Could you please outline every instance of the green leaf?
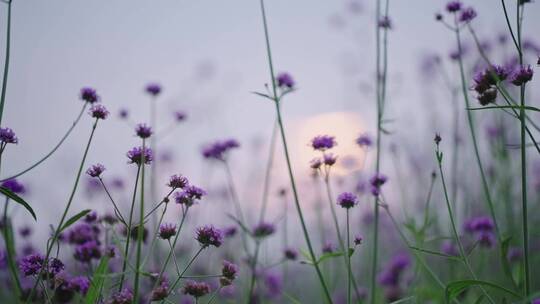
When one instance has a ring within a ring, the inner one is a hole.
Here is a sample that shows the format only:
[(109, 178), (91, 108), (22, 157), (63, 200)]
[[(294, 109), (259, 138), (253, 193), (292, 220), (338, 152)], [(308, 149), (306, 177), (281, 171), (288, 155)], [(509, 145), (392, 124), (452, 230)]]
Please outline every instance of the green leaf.
[(252, 93), (265, 98), (273, 100), (269, 95), (258, 92), (250, 92)]
[(27, 202), (7, 188), (3, 187), (0, 187), (0, 192), (17, 203), (21, 204), (25, 209), (27, 209), (34, 219), (34, 220), (38, 221), (37, 220), (36, 216), (33, 210)]
[[(317, 261), (317, 264), (319, 264), (325, 260), (331, 258), (339, 257), (344, 255), (343, 252), (329, 252), (331, 253), (326, 253), (321, 256)], [(349, 258), (354, 252), (354, 248), (349, 248)]]
[(486, 286), (495, 289), (513, 296), (517, 298), (521, 298), (521, 295), (516, 293), (513, 291), (506, 288), (493, 283), (479, 280), (462, 280), (460, 281), (456, 281), (449, 283), (446, 287), (445, 292), (447, 301), (453, 300), (460, 294), (468, 288), (474, 286)]
[(81, 218), (88, 214), (88, 213), (92, 211), (89, 209), (85, 209), (72, 217), (63, 225), (59, 232), (59, 233), (63, 231), (76, 222)]
[(283, 295), (291, 301), (292, 303), (297, 304), (301, 304), (301, 302), (297, 299), (292, 296), (286, 292), (283, 292)]
[(421, 248), (411, 246), (408, 247), (414, 250), (429, 254), (434, 255), (441, 256), (439, 257), (447, 258), (452, 260), (461, 261), (461, 258), (456, 256), (446, 254), (439, 252)]
[(109, 255), (104, 255), (101, 259), (99, 264), (95, 271), (91, 281), (90, 287), (86, 295), (85, 300), (85, 304), (93, 304), (97, 302), (101, 293), (102, 288), (108, 269)]
[[(507, 108), (521, 109), (521, 106), (519, 105), (503, 105), (499, 106), (490, 106), (478, 108), (468, 108), (468, 110), (477, 110), (496, 109), (509, 109)], [(540, 109), (532, 106), (524, 106), (523, 108), (524, 110), (528, 110), (540, 112)]]
[(411, 296), (406, 298), (400, 299), (399, 300), (389, 303), (392, 304), (399, 304), (407, 302), (412, 300), (416, 297), (415, 296)]

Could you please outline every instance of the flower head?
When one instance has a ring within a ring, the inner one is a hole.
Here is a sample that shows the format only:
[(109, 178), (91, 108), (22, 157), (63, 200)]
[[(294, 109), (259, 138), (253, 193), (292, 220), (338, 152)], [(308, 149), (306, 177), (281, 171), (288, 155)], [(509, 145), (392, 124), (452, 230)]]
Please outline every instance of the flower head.
[(284, 255), (287, 260), (296, 260), (298, 257), (298, 251), (296, 249), (292, 248), (286, 248), (284, 251)]
[(511, 77), (511, 83), (517, 86), (520, 86), (526, 83), (532, 79), (533, 75), (533, 71), (531, 67), (529, 66), (519, 66), (513, 73)]
[(353, 207), (358, 203), (357, 201), (358, 199), (356, 195), (350, 192), (344, 192), (339, 195), (337, 199), (337, 204), (344, 208), (348, 209)]
[(207, 194), (206, 191), (198, 187), (193, 185), (188, 185), (190, 186), (185, 187), (183, 191), (181, 192), (176, 192), (175, 196), (175, 200), (177, 204), (183, 204), (189, 207), (193, 205), (196, 201), (201, 200), (203, 196)]
[(367, 148), (371, 146), (372, 146), (373, 142), (371, 138), (368, 134), (361, 134), (356, 140), (357, 145), (361, 147), (362, 148)]
[(115, 292), (117, 293), (112, 294), (108, 301), (105, 303), (110, 304), (132, 304), (134, 299), (133, 294), (129, 289), (125, 288), (120, 291)]
[(99, 244), (99, 242), (92, 240), (79, 245), (75, 248), (74, 258), (78, 261), (84, 263), (90, 263), (92, 259), (100, 259), (101, 257), (101, 252)]
[(363, 239), (362, 236), (358, 235), (355, 236), (353, 241), (355, 245), (359, 245), (362, 244)]
[(231, 285), (229, 284), (236, 278), (238, 271), (238, 266), (226, 260), (224, 260), (222, 265), (222, 274), (223, 278), (227, 279), (227, 285)]
[(258, 238), (263, 238), (272, 235), (275, 231), (275, 227), (272, 223), (262, 222), (260, 223), (254, 227), (253, 231), (253, 235)]
[(8, 189), (14, 193), (18, 194), (22, 194), (26, 192), (26, 190), (25, 186), (16, 179), (14, 178), (10, 179), (9, 179), (1, 183), (1, 186)]
[(95, 89), (88, 87), (83, 87), (80, 92), (80, 96), (81, 100), (82, 100), (89, 103), (94, 103), (98, 101), (99, 100), (99, 96), (97, 94)]
[(143, 147), (134, 147), (129, 151), (127, 152), (127, 156), (129, 159), (129, 163), (135, 163), (139, 165), (141, 165), (144, 156), (144, 164), (150, 164), (153, 160), (153, 153), (151, 149), (145, 146), (143, 151)]
[(459, 19), (460, 22), (467, 23), (473, 20), (477, 15), (476, 11), (471, 7), (467, 7), (469, 8), (462, 9), (460, 14)]
[(197, 298), (201, 297), (209, 293), (211, 289), (210, 290), (210, 286), (207, 283), (203, 282), (188, 281), (185, 285), (183, 289), (183, 293), (194, 297)]
[(206, 225), (208, 226), (199, 227), (196, 232), (196, 239), (202, 247), (207, 247), (211, 245), (216, 247), (220, 247), (223, 241), (223, 236), (222, 231), (218, 229), (211, 225)]
[(159, 237), (165, 240), (167, 240), (169, 239), (176, 234), (176, 225), (169, 223), (164, 223), (166, 224), (162, 224), (159, 229)]
[(295, 83), (292, 77), (289, 73), (284, 72), (279, 74), (278, 74), (276, 78), (278, 86), (279, 87), (283, 89), (284, 88), (291, 89), (294, 87)]
[(119, 110), (118, 115), (121, 119), (127, 119), (129, 115), (129, 111), (125, 108), (123, 108)]
[(337, 145), (336, 140), (335, 142), (335, 137), (327, 135), (321, 135), (314, 137), (311, 141), (311, 145), (314, 150), (324, 151), (328, 149), (330, 149)]
[(176, 111), (175, 113), (174, 111), (174, 116), (177, 122), (181, 122), (184, 121), (187, 117), (187, 116), (186, 112), (182, 111)]
[(379, 27), (387, 29), (391, 29), (392, 28), (392, 24), (391, 20), (388, 16), (384, 16), (379, 19), (378, 24)]
[(323, 245), (322, 252), (325, 253), (331, 253), (335, 251), (336, 249), (335, 245), (332, 242), (328, 241)]
[(323, 161), (326, 166), (331, 166), (335, 164), (337, 160), (337, 156), (331, 153), (325, 153), (323, 156)]
[(143, 123), (136, 125), (135, 131), (137, 136), (143, 139), (149, 138), (153, 133), (151, 127), (150, 127)]
[(30, 254), (30, 255), (23, 257), (19, 263), (19, 268), (22, 273), (26, 276), (36, 275), (41, 269), (43, 265), (44, 259), (43, 255), (37, 254)]
[(315, 170), (320, 169), (320, 168), (322, 164), (322, 160), (319, 158), (315, 158), (310, 161), (310, 167)]
[(106, 119), (109, 114), (109, 112), (106, 108), (106, 107), (100, 104), (96, 104), (92, 105), (89, 111), (89, 114), (94, 118), (98, 119), (102, 119), (102, 120)]
[(446, 6), (446, 10), (451, 13), (454, 13), (460, 11), (462, 8), (462, 3), (459, 1), (449, 1)]
[(70, 278), (68, 283), (70, 287), (71, 288), (75, 291), (81, 293), (79, 294), (85, 295), (90, 287), (90, 283), (89, 279), (83, 276), (77, 276), (72, 278)]
[(16, 144), (18, 143), (18, 139), (16, 136), (15, 132), (10, 128), (0, 128), (0, 142), (4, 144)]
[(152, 291), (151, 296), (151, 301), (160, 301), (166, 298), (169, 294), (169, 284), (168, 280), (164, 279), (163, 278), (159, 285), (155, 287)]
[(146, 86), (146, 92), (151, 95), (154, 96), (156, 96), (160, 94), (162, 89), (160, 85), (156, 83), (151, 83)]
[(385, 184), (387, 181), (387, 177), (384, 175), (379, 173), (379, 174), (374, 175), (370, 180), (371, 187), (371, 191), (374, 196), (378, 196), (380, 193), (381, 186)]
[(187, 186), (188, 185), (188, 181), (187, 178), (179, 174), (176, 174), (171, 176), (167, 185), (168, 186), (172, 188), (183, 188)]
[(238, 141), (234, 139), (230, 138), (222, 141), (216, 141), (213, 143), (208, 145), (203, 149), (202, 153), (205, 158), (211, 159), (224, 160), (227, 152), (233, 149), (240, 147), (240, 145)]
[(99, 163), (98, 163), (91, 166), (86, 170), (86, 174), (87, 174), (92, 177), (99, 177), (105, 170), (105, 166)]

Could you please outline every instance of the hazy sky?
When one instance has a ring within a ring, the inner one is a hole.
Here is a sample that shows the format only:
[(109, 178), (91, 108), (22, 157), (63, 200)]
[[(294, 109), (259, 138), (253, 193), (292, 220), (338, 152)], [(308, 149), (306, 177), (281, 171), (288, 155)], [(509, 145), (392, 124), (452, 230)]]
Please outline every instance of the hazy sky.
[[(186, 110), (190, 119), (166, 139), (163, 146), (173, 150), (179, 161), (179, 169), (197, 180), (203, 179), (198, 154), (201, 144), (221, 137), (236, 136), (248, 147), (254, 136), (268, 136), (273, 122), (274, 109), (270, 103), (249, 92), (263, 89), (269, 78), (259, 4), (257, 0), (197, 1), (172, 0), (168, 1), (115, 0), (99, 1), (63, 0), (29, 1), (13, 0), (12, 53), (4, 125), (15, 129), (21, 144), (8, 149), (1, 176), (17, 171), (48, 151), (71, 123), (83, 103), (77, 98), (81, 86), (94, 86), (113, 115), (98, 127), (89, 162), (102, 161), (113, 172), (126, 175), (125, 152), (138, 143), (131, 127), (116, 119), (118, 108), (129, 107), (133, 121), (144, 122), (148, 119), (148, 97), (142, 92), (146, 83), (153, 81), (163, 84), (164, 92), (159, 101), (161, 127), (169, 125), (172, 110)], [(374, 58), (373, 1), (357, 1), (363, 9), (356, 15), (349, 11), (350, 1), (267, 0), (267, 9), (276, 71), (289, 71), (297, 81), (299, 90), (287, 98), (284, 108), (287, 121), (294, 127), (304, 119), (326, 112), (355, 111), (360, 123), (373, 130), (373, 97), (366, 88), (372, 85)], [(423, 96), (417, 74), (419, 60), (424, 53), (439, 52), (445, 59), (454, 42), (452, 33), (434, 21), (434, 13), (442, 9), (446, 1), (424, 0), (393, 0), (389, 10), (395, 27), (390, 34), (390, 114), (402, 124), (397, 127), (410, 132), (423, 128), (419, 110)], [(68, 194), (67, 187), (57, 187), (56, 183), (70, 185), (90, 129), (90, 119), (84, 118), (72, 136), (51, 160), (22, 179), (32, 185), (31, 197), (39, 212), (57, 214), (50, 206), (62, 206)], [(505, 29), (498, 0), (467, 1), (475, 6), (480, 14), (474, 22), (480, 33), (492, 37)], [(537, 4), (530, 4), (526, 13), (525, 32), (532, 35), (540, 26), (540, 11)], [(1, 3), (1, 24), (0, 59), (4, 56), (6, 4)], [(244, 168), (252, 166), (239, 157), (235, 160)], [(47, 191), (46, 199), (40, 197), (41, 191)]]

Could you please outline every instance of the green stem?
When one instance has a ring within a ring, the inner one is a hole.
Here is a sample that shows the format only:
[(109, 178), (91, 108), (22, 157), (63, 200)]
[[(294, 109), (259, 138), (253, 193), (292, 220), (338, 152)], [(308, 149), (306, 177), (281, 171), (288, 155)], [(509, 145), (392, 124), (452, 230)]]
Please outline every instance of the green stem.
[(67, 203), (63, 213), (60, 221), (56, 228), (51, 241), (48, 245), (43, 265), (34, 284), (34, 285), (30, 292), (26, 304), (30, 301), (37, 287), (43, 276), (44, 272), (47, 267), (48, 260), (55, 243), (57, 241), (60, 234), (60, 230), (64, 224), (65, 220), (74, 198), (80, 179), (88, 153), (99, 119), (97, 117), (92, 127), (91, 133), (85, 148), (84, 154), (78, 169), (74, 185), (72, 189)]
[(271, 171), (273, 164), (277, 134), (278, 125), (276, 120), (274, 124), (271, 135), (268, 159), (265, 172), (264, 183), (262, 197), (262, 201), (261, 210), (259, 216), (259, 222), (263, 222), (266, 213), (268, 201), (268, 196), (271, 177)]
[[(127, 225), (126, 242), (124, 252), (124, 258), (122, 268), (122, 274), (120, 280), (119, 289), (117, 290), (122, 290), (125, 277), (125, 273), (129, 256), (129, 249), (133, 219), (134, 208), (135, 206), (135, 202), (139, 180), (140, 173), (141, 169), (141, 165), (137, 165), (137, 170), (133, 193), (132, 195), (132, 199), (129, 216)], [(144, 155), (144, 150), (143, 153)]]
[(145, 191), (145, 153), (146, 143), (144, 138), (142, 142), (141, 164), (142, 168), (141, 173), (140, 202), (140, 206), (139, 223), (137, 231), (137, 237), (136, 260), (136, 268), (134, 282), (134, 303), (138, 303), (139, 289), (139, 280), (141, 269), (141, 265), (142, 247), (144, 235), (144, 216), (145, 212), (144, 207)]
[(81, 118), (87, 106), (87, 103), (84, 103), (82, 108), (75, 120), (73, 122), (71, 126), (56, 145), (53, 148), (50, 152), (49, 152), (43, 157), (33, 164), (27, 168), (7, 178), (1, 179), (0, 182), (11, 179), (16, 178), (30, 171), (41, 164), (42, 163), (55, 153), (63, 143), (69, 136)]
[(5, 243), (6, 252), (6, 256), (9, 268), (10, 274), (12, 278), (15, 283), (15, 294), (16, 302), (20, 304), (20, 295), (22, 294), (22, 290), (14, 258), (15, 254), (14, 249), (14, 240), (12, 232), (12, 227), (11, 222), (7, 215), (8, 206), (9, 202), (9, 198), (7, 196), (6, 199), (4, 209), (3, 218), (4, 228), (2, 229)]
[(347, 208), (346, 212), (347, 242), (347, 247), (345, 252), (344, 250), (344, 255), (346, 256), (348, 269), (348, 278), (347, 299), (347, 303), (350, 304), (351, 302), (351, 284), (352, 276), (351, 261), (349, 252), (350, 244), (350, 235), (349, 214), (349, 208)]
[(249, 292), (248, 293), (247, 304), (250, 304), (252, 299), (257, 275), (256, 270), (257, 262), (259, 254), (260, 246), (260, 241), (258, 240), (257, 239), (256, 244), (255, 251), (252, 263), (251, 264), (251, 270), (252, 274), (251, 275)]
[[(288, 149), (284, 127), (281, 115), (279, 100), (277, 93), (276, 81), (275, 79), (271, 53), (270, 42), (264, 4), (264, 0), (260, 0), (260, 4), (264, 29), (267, 54), (270, 74), (276, 110), (278, 124), (287, 165), (288, 173), (295, 203), (305, 240), (307, 244), (310, 257), (315, 262), (316, 258), (307, 229), (300, 204), (295, 181)], [(333, 303), (331, 296), (319, 266), (316, 262), (314, 265), (318, 278), (323, 289), (326, 302)]]
[(121, 213), (108, 189), (100, 176), (98, 176), (98, 180), (99, 180), (109, 199), (113, 205), (114, 208), (116, 213), (117, 213), (117, 216), (121, 222), (125, 225), (127, 225), (124, 218)]
[(220, 286), (220, 287), (216, 289), (214, 293), (213, 293), (211, 297), (208, 301), (207, 304), (211, 304), (216, 298), (219, 293), (220, 289), (221, 291), (222, 286)]
[(5, 62), (3, 74), (2, 89), (0, 100), (0, 126), (2, 121), (5, 99), (7, 88), (7, 83), (9, 67), (10, 57), (10, 52), (11, 30), (11, 12), (12, 6), (11, 8), (12, 1), (10, 0), (7, 3), (8, 7), (7, 18), (6, 41), (6, 49)]
[[(238, 196), (230, 167), (227, 161), (223, 161), (223, 162), (227, 176), (227, 179), (232, 202), (234, 206), (236, 215), (241, 223), (245, 226), (246, 222), (242, 210), (239, 198)], [(248, 253), (248, 248), (246, 236), (243, 232), (241, 235), (242, 244), (246, 253)]]
[(171, 291), (175, 290), (176, 287), (179, 282), (182, 278), (182, 277), (187, 271), (191, 265), (196, 259), (200, 254), (206, 247), (201, 247), (188, 263), (184, 269), (178, 277), (170, 288), (169, 291), (169, 296)]

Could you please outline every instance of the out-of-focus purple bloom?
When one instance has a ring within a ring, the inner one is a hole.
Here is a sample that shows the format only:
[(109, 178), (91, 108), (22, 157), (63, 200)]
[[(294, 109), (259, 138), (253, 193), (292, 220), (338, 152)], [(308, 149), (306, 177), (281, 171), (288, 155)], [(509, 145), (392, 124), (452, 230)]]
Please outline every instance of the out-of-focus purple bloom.
[(325, 253), (331, 253), (335, 251), (336, 249), (335, 245), (332, 242), (328, 241), (323, 245), (322, 252)]
[(199, 227), (196, 232), (196, 239), (202, 247), (207, 247), (211, 245), (217, 247), (221, 247), (223, 240), (223, 236), (222, 232), (218, 229), (211, 225), (206, 225), (208, 226)]
[(105, 166), (99, 163), (98, 163), (91, 166), (86, 170), (86, 174), (87, 174), (92, 177), (98, 177), (106, 170)]
[(106, 108), (106, 107), (100, 104), (96, 104), (92, 105), (89, 111), (89, 114), (94, 118), (98, 119), (102, 119), (102, 120), (106, 119), (109, 114), (109, 112)]
[(178, 110), (180, 111), (174, 111), (174, 116), (177, 122), (183, 122), (187, 117), (187, 116), (186, 112)]
[(236, 235), (237, 231), (237, 227), (235, 226), (230, 226), (223, 229), (225, 238), (226, 237), (232, 237)]
[(133, 304), (133, 294), (129, 289), (125, 288), (120, 291), (113, 293), (106, 303), (109, 304)]
[(144, 147), (144, 151), (143, 152), (143, 147), (135, 147), (128, 151), (126, 156), (130, 159), (128, 163), (135, 163), (140, 166), (143, 160), (143, 153), (144, 155), (144, 164), (150, 164), (153, 160), (153, 152), (150, 148), (146, 147)]
[(181, 192), (176, 192), (175, 195), (175, 200), (177, 204), (183, 204), (189, 207), (193, 205), (196, 201), (201, 200), (203, 196), (207, 194), (206, 191), (198, 187), (193, 185), (188, 185), (190, 186), (185, 187), (183, 191)]
[(101, 258), (101, 252), (98, 241), (89, 241), (77, 246), (76, 246), (75, 250), (74, 257), (77, 261), (84, 263), (88, 263), (93, 259), (97, 259)]
[(331, 153), (325, 153), (323, 156), (323, 161), (326, 166), (331, 166), (335, 164), (337, 160), (337, 156)]
[(370, 180), (371, 189), (371, 193), (375, 196), (378, 196), (380, 193), (381, 186), (385, 184), (386, 183), (388, 178), (383, 174), (379, 174), (381, 173), (374, 175)]
[(237, 276), (238, 270), (238, 266), (228, 261), (224, 260), (222, 265), (222, 277), (220, 281), (221, 286), (230, 286)]
[(371, 147), (373, 143), (371, 137), (367, 134), (361, 134), (356, 140), (357, 145), (358, 145), (362, 148), (366, 148)]
[(164, 279), (159, 283), (159, 285), (155, 287), (152, 291), (151, 296), (151, 301), (159, 301), (165, 299), (169, 294), (169, 284), (168, 280)]
[(8, 189), (14, 193), (19, 194), (23, 194), (27, 191), (26, 190), (25, 186), (16, 179), (14, 178), (2, 182), (1, 186)]
[(32, 230), (30, 226), (24, 226), (19, 229), (19, 233), (21, 236), (21, 237), (25, 238), (29, 237), (32, 233)]
[(38, 254), (32, 254), (22, 258), (19, 263), (19, 268), (22, 273), (26, 276), (30, 276), (38, 274), (42, 267), (43, 266), (44, 258), (42, 255)]
[(389, 263), (379, 277), (379, 283), (384, 286), (398, 286), (400, 278), (403, 272), (410, 264), (410, 259), (408, 255), (404, 254), (398, 254), (393, 256)]
[(162, 224), (159, 229), (159, 237), (165, 240), (167, 240), (169, 239), (176, 234), (176, 225), (174, 224), (168, 223), (164, 223), (166, 224)]
[(82, 100), (89, 103), (94, 103), (98, 101), (99, 100), (99, 96), (97, 94), (95, 89), (88, 87), (83, 87), (80, 92), (80, 96), (81, 100)]
[(79, 245), (90, 241), (94, 241), (98, 240), (100, 231), (98, 227), (94, 225), (91, 225), (85, 222), (81, 222), (68, 231), (68, 240), (69, 244), (75, 244)]
[(449, 1), (446, 6), (446, 10), (451, 13), (454, 13), (460, 11), (462, 7), (462, 3), (459, 1)]
[(320, 168), (323, 162), (322, 161), (320, 158), (315, 158), (310, 161), (310, 168), (314, 169), (315, 170), (321, 169)]
[(123, 108), (119, 110), (118, 115), (121, 119), (127, 119), (129, 115), (129, 111), (127, 109)]
[(358, 203), (358, 199), (356, 195), (350, 192), (343, 192), (338, 196), (337, 200), (337, 204), (344, 208), (348, 209), (353, 207)]
[(96, 211), (91, 211), (85, 216), (84, 221), (87, 223), (91, 224), (96, 222), (98, 218), (97, 213)]
[(167, 185), (169, 187), (174, 188), (172, 189), (182, 188), (186, 187), (188, 185), (188, 181), (187, 178), (179, 174), (176, 174), (171, 176)]
[(479, 233), (477, 237), (479, 244), (483, 247), (489, 248), (493, 247), (493, 246), (496, 241), (494, 236), (492, 232), (488, 231), (483, 231)]
[(441, 248), (442, 253), (452, 256), (458, 256), (458, 252), (456, 247), (452, 241), (447, 240), (442, 243)]
[(262, 222), (260, 223), (254, 227), (253, 231), (253, 235), (258, 238), (263, 238), (272, 235), (275, 231), (275, 227), (272, 223)]
[(335, 137), (327, 135), (318, 135), (311, 140), (311, 145), (314, 150), (324, 151), (328, 149), (330, 149), (337, 145), (337, 142), (335, 141)]
[(284, 255), (287, 260), (296, 260), (298, 257), (298, 251), (296, 249), (292, 248), (286, 248), (284, 251)]
[(295, 82), (292, 77), (289, 73), (284, 72), (279, 74), (278, 74), (276, 78), (278, 86), (279, 87), (283, 89), (284, 88), (291, 89), (294, 87), (295, 83)]
[(143, 123), (137, 124), (135, 131), (137, 136), (143, 139), (149, 138), (153, 133), (151, 127)]
[(532, 79), (533, 75), (533, 71), (531, 67), (529, 66), (523, 66), (519, 67), (515, 70), (514, 71), (511, 77), (511, 83), (517, 86), (520, 86), (526, 83)]
[(213, 143), (208, 145), (203, 149), (202, 153), (204, 157), (209, 159), (224, 160), (227, 152), (234, 148), (238, 148), (240, 145), (238, 141), (234, 139), (228, 139), (223, 141), (216, 141)]
[(378, 26), (382, 28), (388, 29), (392, 29), (393, 26), (391, 20), (388, 16), (382, 16), (378, 22)]
[(183, 291), (184, 294), (192, 296), (196, 298), (202, 297), (203, 296), (209, 293), (211, 289), (209, 285), (207, 283), (203, 282), (188, 281), (184, 286)]
[(472, 7), (468, 7), (468, 8), (463, 9), (460, 14), (459, 19), (460, 22), (467, 23), (473, 20), (477, 15), (476, 11)]
[(353, 241), (355, 245), (361, 245), (363, 240), (362, 236), (358, 235), (355, 236)]
[(493, 231), (494, 227), (494, 223), (492, 219), (490, 217), (486, 216), (481, 216), (470, 219), (470, 227), (473, 232), (480, 232), (484, 231), (486, 232)]
[(266, 295), (271, 298), (279, 297), (278, 296), (282, 294), (283, 287), (283, 283), (282, 279), (278, 274), (274, 273), (267, 273), (265, 276), (264, 281), (267, 293)]
[(162, 90), (161, 86), (159, 84), (155, 83), (151, 83), (146, 86), (146, 92), (153, 96), (156, 96), (160, 94)]
[(512, 262), (516, 262), (521, 260), (523, 257), (523, 251), (518, 247), (512, 247), (508, 249), (507, 257), (508, 261)]
[(76, 291), (85, 296), (90, 286), (90, 282), (89, 279), (83, 276), (77, 276), (70, 279), (69, 282), (70, 287), (74, 289)]
[(14, 131), (10, 128), (6, 128), (0, 128), (0, 143), (5, 144), (16, 144), (18, 143), (18, 139)]

